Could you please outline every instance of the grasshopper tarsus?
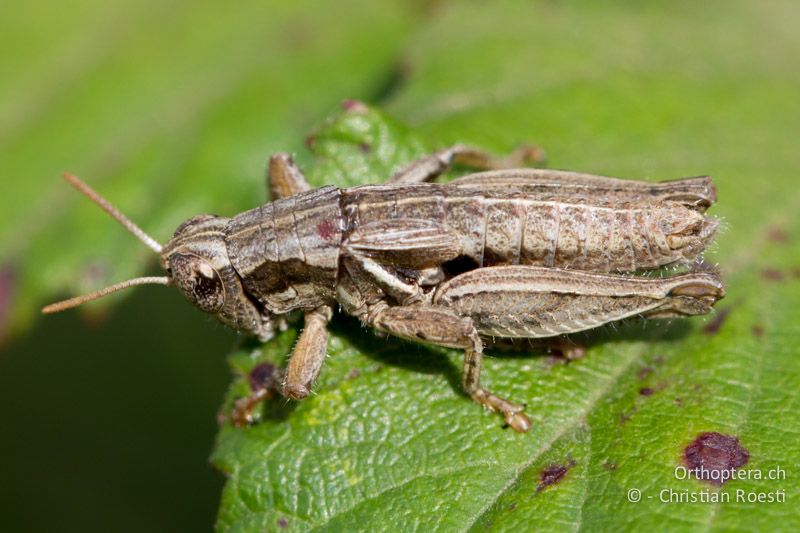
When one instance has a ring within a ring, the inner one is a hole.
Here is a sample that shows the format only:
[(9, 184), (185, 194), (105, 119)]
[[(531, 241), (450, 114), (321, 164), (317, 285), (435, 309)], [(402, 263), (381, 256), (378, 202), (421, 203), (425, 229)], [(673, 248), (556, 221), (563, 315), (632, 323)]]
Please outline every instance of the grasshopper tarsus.
[(274, 392), (267, 388), (260, 388), (248, 396), (238, 399), (235, 403), (231, 416), (231, 421), (234, 426), (240, 428), (246, 427), (254, 423), (256, 419), (254, 414), (258, 406), (263, 402), (273, 397)]

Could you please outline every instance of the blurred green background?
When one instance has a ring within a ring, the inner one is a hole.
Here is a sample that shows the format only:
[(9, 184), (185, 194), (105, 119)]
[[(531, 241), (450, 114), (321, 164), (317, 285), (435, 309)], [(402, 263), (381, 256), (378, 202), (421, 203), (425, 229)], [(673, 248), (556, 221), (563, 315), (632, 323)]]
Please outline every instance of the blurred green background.
[[(6, 2), (0, 18), (0, 357), (0, 530), (204, 530), (214, 523), (224, 479), (207, 464), (217, 427), (215, 419), (231, 374), (224, 359), (238, 340), (235, 334), (188, 306), (175, 291), (159, 287), (138, 288), (77, 312), (43, 318), (36, 311), (43, 303), (157, 269), (153, 254), (59, 180), (63, 170), (78, 173), (160, 241), (166, 240), (181, 220), (204, 211), (230, 215), (265, 201), (263, 171), (269, 153), (289, 150), (308, 168), (313, 162), (304, 139), (347, 98), (363, 99), (408, 124), (434, 147), (465, 141), (503, 153), (520, 142), (538, 142), (548, 151), (550, 166), (625, 177), (663, 179), (710, 172), (721, 190), (717, 214), (727, 226), (710, 257), (722, 264), (729, 287), (727, 328), (697, 356), (688, 344), (676, 347), (674, 373), (703, 377), (702, 404), (692, 405), (693, 429), (736, 426), (754, 454), (798, 469), (798, 322), (800, 255), (798, 247), (800, 87), (800, 5), (791, 1), (514, 2), (440, 1), (240, 2), (229, 8), (215, 2), (107, 2), (86, 0), (53, 4)], [(650, 519), (633, 513), (616, 522), (599, 508), (623, 503), (598, 496), (612, 492), (599, 467), (585, 472), (583, 518), (550, 516), (544, 526), (564, 525), (570, 529), (658, 525), (681, 516), (685, 509), (655, 509)], [(788, 506), (693, 512), (683, 528), (701, 530), (798, 524)], [(436, 374), (457, 407), (476, 417), (471, 405)], [(497, 382), (520, 361), (498, 361)], [(625, 396), (616, 385), (607, 396), (610, 404)], [(645, 418), (656, 428), (664, 406)], [(470, 525), (450, 517), (452, 527)], [(638, 461), (651, 452), (637, 449)]]

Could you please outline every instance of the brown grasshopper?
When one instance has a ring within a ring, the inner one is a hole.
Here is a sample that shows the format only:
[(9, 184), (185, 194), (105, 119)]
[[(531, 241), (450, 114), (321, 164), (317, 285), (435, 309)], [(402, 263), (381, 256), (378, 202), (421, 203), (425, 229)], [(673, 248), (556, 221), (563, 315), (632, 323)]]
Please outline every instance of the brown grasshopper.
[[(277, 154), (269, 161), (268, 186), (276, 200), (230, 218), (207, 215), (194, 216), (179, 226), (171, 240), (163, 247), (77, 178), (67, 175), (68, 180), (157, 253), (167, 276), (139, 278), (45, 307), (43, 313), (57, 312), (134, 285), (155, 283), (176, 286), (190, 302), (232, 327), (267, 342), (291, 311), (305, 313), (305, 325), (277, 387), (279, 394), (292, 399), (305, 399), (319, 373), (326, 354), (328, 324), (335, 304), (373, 328), (400, 338), (464, 350), (463, 388), (478, 404), (501, 413), (512, 428), (523, 433), (531, 427), (522, 406), (497, 396), (480, 385), (484, 337), (547, 338), (584, 330), (633, 316), (655, 318), (706, 314), (725, 291), (717, 273), (692, 272), (661, 279), (619, 275), (694, 261), (714, 237), (719, 223), (703, 214), (716, 199), (716, 191), (709, 177), (650, 183), (553, 170), (510, 169), (527, 154), (524, 150), (501, 160), (469, 147), (455, 146), (416, 161), (383, 184), (340, 189), (332, 185), (312, 190), (301, 171), (287, 154)], [(238, 402), (232, 419), (238, 424), (250, 423), (255, 405), (272, 392), (267, 387)], [(444, 184), (430, 183), (456, 162), (484, 170)]]

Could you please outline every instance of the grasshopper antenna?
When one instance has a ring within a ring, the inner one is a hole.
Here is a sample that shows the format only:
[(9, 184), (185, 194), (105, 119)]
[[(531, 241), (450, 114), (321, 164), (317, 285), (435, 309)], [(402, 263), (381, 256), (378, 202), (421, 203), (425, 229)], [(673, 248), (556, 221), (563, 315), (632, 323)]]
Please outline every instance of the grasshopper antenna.
[[(96, 204), (152, 250), (160, 254), (163, 247), (104, 198), (76, 176), (66, 172), (63, 176), (66, 181)], [(84, 303), (96, 300), (129, 287), (148, 284), (172, 285), (171, 279), (165, 275), (160, 277), (144, 277), (136, 278), (115, 284), (85, 295), (79, 296), (48, 305), (42, 309), (42, 313), (47, 314), (55, 313), (78, 306)]]
[(55, 313), (78, 306), (87, 302), (96, 300), (105, 296), (119, 291), (129, 287), (148, 284), (172, 285), (171, 279), (166, 276), (161, 277), (144, 277), (136, 278), (118, 283), (88, 294), (79, 296), (48, 305), (42, 309), (42, 313), (47, 314)]
[(162, 250), (162, 246), (116, 208), (109, 202), (76, 176), (66, 172), (63, 176), (67, 182), (97, 205), (122, 225), (122, 226), (155, 252), (160, 254)]

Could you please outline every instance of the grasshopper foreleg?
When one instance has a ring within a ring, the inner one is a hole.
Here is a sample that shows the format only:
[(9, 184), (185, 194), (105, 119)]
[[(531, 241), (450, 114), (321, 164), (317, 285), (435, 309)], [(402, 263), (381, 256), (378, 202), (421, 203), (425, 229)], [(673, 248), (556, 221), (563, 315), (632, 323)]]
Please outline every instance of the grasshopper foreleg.
[(463, 317), (444, 307), (423, 305), (384, 308), (370, 322), (377, 329), (405, 339), (448, 347), (464, 349), (465, 355), (462, 382), (463, 389), (478, 403), (493, 411), (502, 413), (507, 423), (518, 432), (529, 431), (531, 424), (529, 418), (525, 415), (523, 406), (510, 402), (490, 392), (480, 385), (480, 374), (482, 367), (483, 344), (471, 320)]
[(402, 184), (421, 183), (435, 179), (457, 164), (480, 170), (487, 170), (519, 167), (542, 162), (545, 158), (543, 150), (533, 145), (524, 145), (514, 151), (506, 157), (497, 157), (487, 152), (463, 145), (455, 145), (448, 148), (437, 151), (413, 162), (393, 175), (387, 182), (394, 184)]
[(276, 392), (287, 398), (298, 400), (306, 398), (319, 374), (327, 353), (327, 325), (332, 315), (331, 306), (322, 306), (314, 310), (306, 312), (304, 316), (304, 327), (290, 356), (286, 371), (276, 370), (274, 377), (254, 390), (250, 395), (240, 399), (236, 402), (232, 416), (233, 423), (237, 426), (245, 426), (253, 421), (253, 413), (261, 402), (272, 397)]
[(307, 397), (312, 386), (316, 380), (326, 357), (328, 336), (327, 327), (332, 315), (332, 310), (330, 306), (322, 306), (312, 311), (306, 312), (304, 316), (304, 328), (293, 350), (289, 361), (281, 388), (282, 396), (297, 400)]

